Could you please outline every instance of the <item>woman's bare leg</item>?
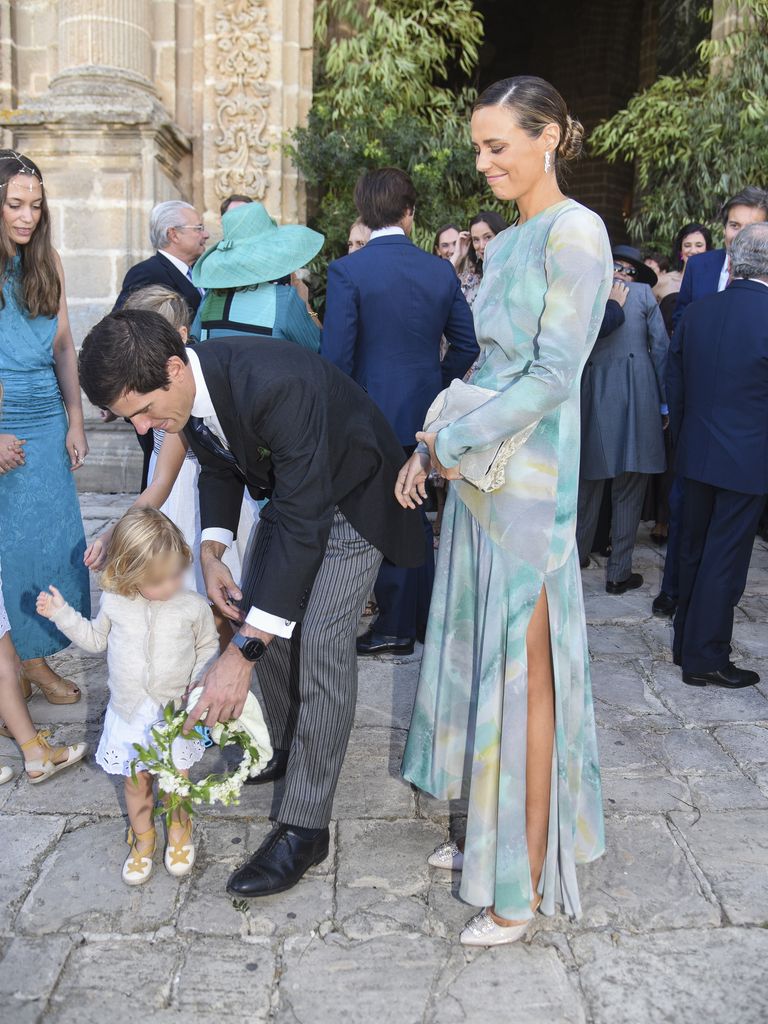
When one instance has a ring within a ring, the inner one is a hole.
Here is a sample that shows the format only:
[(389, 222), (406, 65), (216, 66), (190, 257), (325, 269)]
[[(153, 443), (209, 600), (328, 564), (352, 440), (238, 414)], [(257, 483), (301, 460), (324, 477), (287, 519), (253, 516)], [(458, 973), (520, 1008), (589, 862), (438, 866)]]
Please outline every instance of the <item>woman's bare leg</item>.
[[(17, 744), (27, 743), (36, 737), (37, 731), (32, 723), (19, 681), (20, 663), (11, 639), (11, 633), (6, 633), (0, 640), (0, 717), (12, 735)], [(34, 759), (34, 754), (30, 754), (30, 759)]]
[[(529, 624), (526, 639), (528, 674), (526, 785), (526, 830), (532, 885), (535, 893), (542, 873), (547, 848), (554, 735), (554, 681), (546, 590), (542, 588)], [(507, 925), (519, 923), (498, 917), (493, 913), (498, 924)], [(531, 907), (538, 905), (539, 899), (536, 894)]]

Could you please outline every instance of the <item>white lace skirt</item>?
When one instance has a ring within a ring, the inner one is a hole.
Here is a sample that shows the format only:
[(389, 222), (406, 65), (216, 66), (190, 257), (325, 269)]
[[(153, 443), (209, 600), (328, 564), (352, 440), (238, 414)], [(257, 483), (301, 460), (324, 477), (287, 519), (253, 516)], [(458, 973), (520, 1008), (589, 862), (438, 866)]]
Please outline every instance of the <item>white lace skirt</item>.
[[(145, 747), (154, 745), (151, 734), (152, 727), (162, 720), (162, 707), (147, 696), (129, 723), (120, 717), (109, 704), (106, 710), (103, 731), (95, 757), (97, 763), (109, 774), (131, 776), (131, 763), (137, 755), (133, 745), (137, 743)], [(201, 739), (187, 739), (179, 737), (173, 742), (172, 753), (175, 766), (179, 769), (188, 769), (203, 757), (206, 747)], [(139, 762), (136, 767), (139, 772), (143, 769)]]
[(10, 625), (4, 603), (2, 589), (2, 576), (0, 571), (0, 639), (7, 633), (10, 632)]

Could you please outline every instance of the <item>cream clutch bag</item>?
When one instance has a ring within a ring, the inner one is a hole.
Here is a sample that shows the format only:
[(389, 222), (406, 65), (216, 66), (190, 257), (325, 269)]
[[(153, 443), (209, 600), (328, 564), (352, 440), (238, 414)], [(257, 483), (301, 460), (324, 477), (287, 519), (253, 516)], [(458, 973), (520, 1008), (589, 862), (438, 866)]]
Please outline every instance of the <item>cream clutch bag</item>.
[[(458, 464), (461, 477), (483, 492), (491, 492), (503, 487), (505, 480), (505, 468), (511, 457), (524, 445), (538, 425), (538, 420), (508, 439), (487, 448), (467, 451)], [(427, 412), (423, 428), (425, 432), (436, 432), (478, 408), (497, 396), (499, 392), (467, 383), (456, 378), (449, 387), (438, 395)]]

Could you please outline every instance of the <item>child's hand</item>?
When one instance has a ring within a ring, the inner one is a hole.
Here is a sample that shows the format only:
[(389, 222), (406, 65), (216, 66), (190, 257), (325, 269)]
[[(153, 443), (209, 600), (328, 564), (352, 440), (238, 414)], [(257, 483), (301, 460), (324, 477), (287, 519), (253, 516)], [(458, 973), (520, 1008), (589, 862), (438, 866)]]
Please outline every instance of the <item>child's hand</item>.
[(66, 602), (56, 587), (52, 585), (49, 585), (50, 594), (43, 591), (39, 593), (36, 603), (36, 609), (38, 614), (48, 619), (52, 618), (57, 611), (65, 606)]

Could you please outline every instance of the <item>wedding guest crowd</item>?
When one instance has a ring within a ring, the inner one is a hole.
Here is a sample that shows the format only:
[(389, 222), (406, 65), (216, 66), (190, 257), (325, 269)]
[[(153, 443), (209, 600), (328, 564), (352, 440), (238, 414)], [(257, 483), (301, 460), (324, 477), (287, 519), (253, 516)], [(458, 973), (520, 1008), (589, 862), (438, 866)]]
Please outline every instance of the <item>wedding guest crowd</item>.
[[(412, 242), (417, 202), (413, 179), (399, 167), (369, 169), (357, 180), (346, 254), (328, 265), (324, 324), (309, 301), (309, 267), (326, 240), (306, 225), (278, 225), (252, 196), (233, 194), (220, 204), (222, 238), (212, 246), (199, 210), (180, 199), (157, 204), (149, 217), (153, 255), (128, 270), (112, 312), (89, 331), (77, 366), (60, 259), (50, 243), (50, 216), (41, 171), (29, 157), (0, 150), (0, 730), (20, 745), (29, 782), (41, 782), (85, 757), (85, 743), (54, 748), (32, 723), (24, 699), (35, 685), (52, 704), (75, 703), (82, 694), (45, 662), (72, 638), (91, 651), (109, 649), (111, 700), (97, 761), (126, 780), (130, 852), (121, 876), (127, 884), (143, 884), (153, 871), (152, 778), (129, 766), (134, 741), (144, 741), (165, 701), (202, 685), (186, 724), (229, 722), (244, 709), (256, 662), (270, 728), (271, 758), (253, 783), (284, 781), (271, 833), (228, 881), (230, 895), (251, 897), (282, 893), (328, 855), (333, 799), (354, 717), (358, 656), (412, 654), (418, 640), (425, 646), (402, 774), (441, 800), (469, 795), (466, 837), (440, 844), (428, 863), (462, 873), (461, 895), (483, 909), (463, 929), (461, 943), (485, 947), (519, 940), (536, 910), (581, 912), (574, 865), (597, 858), (605, 847), (579, 563), (588, 567), (605, 512), (606, 592), (619, 596), (644, 584), (632, 558), (645, 502), (667, 560), (654, 614), (674, 617), (673, 657), (687, 685), (742, 688), (759, 682), (757, 673), (731, 663), (731, 635), (768, 486), (768, 192), (748, 185), (722, 205), (723, 249), (713, 249), (711, 231), (698, 220), (682, 226), (669, 253), (609, 243), (602, 220), (563, 193), (563, 169), (581, 151), (583, 128), (553, 86), (537, 77), (520, 76), (494, 84), (479, 97), (472, 114), (473, 150), (501, 214), (490, 208), (436, 230), (431, 254)], [(133, 423), (145, 453), (144, 477), (132, 511), (87, 547), (72, 476), (88, 457), (79, 385), (98, 408)], [(196, 851), (187, 812), (169, 820), (166, 868), (177, 876), (191, 871)], [(435, 567), (432, 526), (424, 511), (429, 474), (447, 488), (446, 524)], [(102, 610), (91, 624), (88, 568), (104, 569)], [(168, 623), (161, 643), (140, 607), (152, 603)], [(360, 614), (373, 589), (379, 617), (358, 637)], [(146, 650), (158, 658), (158, 678), (141, 668)], [(192, 738), (185, 767), (202, 756), (202, 742)], [(126, 629), (107, 643), (107, 619)]]

